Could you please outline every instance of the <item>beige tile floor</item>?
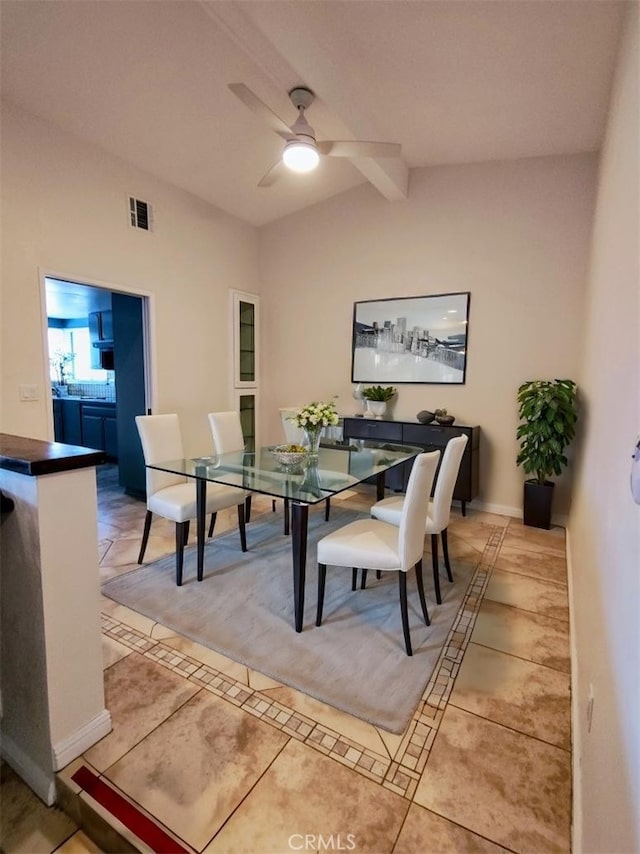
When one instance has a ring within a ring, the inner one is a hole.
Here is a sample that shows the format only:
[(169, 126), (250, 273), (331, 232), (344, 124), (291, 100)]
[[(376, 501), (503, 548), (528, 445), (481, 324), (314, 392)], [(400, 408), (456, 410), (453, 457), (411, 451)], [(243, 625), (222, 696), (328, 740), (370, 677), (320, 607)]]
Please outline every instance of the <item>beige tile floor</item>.
[[(2, 792), (2, 851), (31, 853), (100, 851), (78, 826), (92, 835), (100, 829), (104, 850), (147, 850), (126, 829), (97, 809), (69, 778), (83, 763), (156, 821), (187, 850), (209, 854), (277, 854), (281, 852), (327, 850), (403, 854), (426, 852), (570, 852), (571, 794), (569, 633), (564, 531), (528, 529), (516, 520), (475, 511), (472, 504), (465, 519), (454, 510), (449, 529), (452, 561), (473, 560), (479, 566), (476, 578), (413, 720), (403, 735), (392, 734), (338, 711), (201, 646), (103, 597), (105, 690), (114, 730), (61, 773), (61, 793), (70, 818), (58, 809), (48, 810), (4, 766)], [(100, 573), (102, 581), (136, 567), (145, 505), (120, 493), (107, 466), (99, 477)], [(159, 519), (153, 525), (146, 560), (151, 561), (173, 551), (173, 526)], [(368, 508), (374, 496), (365, 485), (343, 499), (356, 509)], [(217, 533), (235, 526), (235, 513), (218, 514)], [(271, 511), (270, 500), (254, 498), (254, 514)], [(101, 816), (120, 834), (109, 841)]]

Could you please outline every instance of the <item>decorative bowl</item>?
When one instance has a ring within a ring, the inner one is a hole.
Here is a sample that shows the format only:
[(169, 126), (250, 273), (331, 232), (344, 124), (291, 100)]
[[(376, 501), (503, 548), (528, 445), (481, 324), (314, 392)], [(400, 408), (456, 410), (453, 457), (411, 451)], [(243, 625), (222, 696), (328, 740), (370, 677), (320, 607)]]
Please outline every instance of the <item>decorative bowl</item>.
[(416, 417), (418, 421), (422, 424), (428, 424), (432, 422), (435, 418), (435, 413), (425, 410), (422, 411), (418, 412)]
[(294, 444), (286, 444), (273, 447), (270, 452), (282, 465), (293, 466), (300, 464), (307, 456), (307, 449), (300, 445)]

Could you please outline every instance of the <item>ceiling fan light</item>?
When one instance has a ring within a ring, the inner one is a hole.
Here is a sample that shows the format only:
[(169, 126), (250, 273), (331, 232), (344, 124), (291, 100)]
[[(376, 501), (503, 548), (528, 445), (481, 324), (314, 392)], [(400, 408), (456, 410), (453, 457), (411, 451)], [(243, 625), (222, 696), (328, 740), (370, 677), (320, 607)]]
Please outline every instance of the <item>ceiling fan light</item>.
[(286, 166), (293, 171), (301, 173), (309, 172), (316, 168), (319, 162), (319, 155), (314, 145), (309, 143), (293, 140), (286, 145), (283, 154), (283, 161)]

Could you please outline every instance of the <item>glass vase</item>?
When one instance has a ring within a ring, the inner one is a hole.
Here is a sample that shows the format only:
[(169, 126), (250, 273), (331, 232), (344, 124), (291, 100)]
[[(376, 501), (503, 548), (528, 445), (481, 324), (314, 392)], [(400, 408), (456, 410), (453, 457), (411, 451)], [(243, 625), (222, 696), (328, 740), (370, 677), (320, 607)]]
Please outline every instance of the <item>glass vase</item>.
[(319, 474), (318, 469), (318, 457), (310, 454), (305, 467), (305, 473), (304, 478), (300, 487), (301, 492), (307, 493), (314, 498), (321, 498), (322, 494)]
[(307, 444), (309, 456), (317, 457), (320, 441), (322, 431), (322, 427), (306, 427), (303, 428), (305, 435), (305, 444)]

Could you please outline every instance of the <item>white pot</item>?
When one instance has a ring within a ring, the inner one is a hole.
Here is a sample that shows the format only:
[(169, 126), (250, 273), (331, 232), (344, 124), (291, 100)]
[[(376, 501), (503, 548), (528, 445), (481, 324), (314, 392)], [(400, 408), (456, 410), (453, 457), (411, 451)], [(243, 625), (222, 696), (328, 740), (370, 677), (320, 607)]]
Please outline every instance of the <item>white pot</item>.
[(377, 401), (367, 400), (367, 407), (369, 412), (373, 414), (376, 419), (381, 420), (386, 412), (387, 406), (387, 401)]

